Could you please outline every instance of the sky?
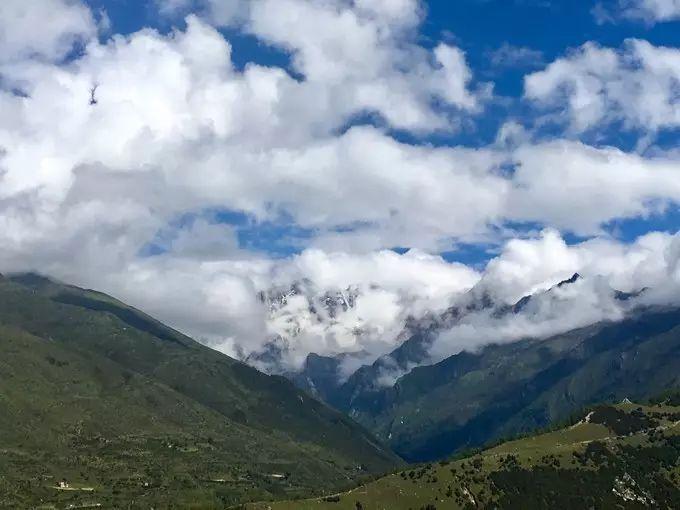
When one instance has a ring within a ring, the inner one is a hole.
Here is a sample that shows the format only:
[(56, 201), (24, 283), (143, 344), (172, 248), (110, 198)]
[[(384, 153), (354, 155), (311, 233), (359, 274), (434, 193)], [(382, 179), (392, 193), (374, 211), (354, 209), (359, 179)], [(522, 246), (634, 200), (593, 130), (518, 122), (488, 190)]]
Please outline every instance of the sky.
[[(615, 317), (608, 290), (658, 289), (656, 300), (670, 300), (680, 276), (677, 266), (680, 189), (680, 2), (676, 0), (250, 0), (3, 0), (0, 13), (0, 272), (36, 271), (73, 283), (109, 292), (232, 356), (249, 356), (278, 336), (287, 344), (287, 364), (298, 368), (307, 354), (367, 353), (369, 361), (396, 346), (407, 319), (441, 311), (479, 284), (506, 302), (549, 287), (577, 271), (593, 284), (568, 302), (590, 295), (601, 305), (575, 309), (574, 325)], [(311, 312), (329, 294), (346, 293), (358, 294), (355, 306), (334, 317)], [(450, 333), (437, 348), (439, 358), (469, 345), (471, 340)], [(288, 294), (284, 306), (274, 307), (262, 295)], [(562, 323), (551, 328), (528, 328), (546, 334), (568, 326)], [(301, 296), (290, 296), (289, 289), (300, 282)], [(512, 339), (528, 329), (513, 325)]]

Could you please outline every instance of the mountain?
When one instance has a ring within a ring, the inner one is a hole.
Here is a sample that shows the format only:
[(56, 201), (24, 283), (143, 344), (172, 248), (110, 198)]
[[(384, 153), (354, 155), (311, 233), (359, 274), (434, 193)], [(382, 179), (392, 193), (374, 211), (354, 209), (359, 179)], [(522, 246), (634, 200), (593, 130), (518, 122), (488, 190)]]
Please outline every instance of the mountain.
[[(318, 365), (312, 372), (308, 366), (293, 379), (300, 386), (318, 388), (317, 395), (366, 426), (408, 461), (427, 461), (445, 457), (461, 449), (480, 446), (490, 440), (543, 426), (567, 416), (584, 405), (626, 396), (647, 397), (663, 389), (680, 385), (680, 309), (636, 308), (628, 301), (640, 294), (611, 291), (614, 299), (630, 307), (625, 320), (618, 322), (602, 322), (545, 338), (532, 338), (488, 345), (476, 351), (464, 351), (434, 364), (428, 361), (430, 345), (440, 333), (479, 313), (498, 319), (520, 314), (533, 314), (542, 304), (581, 280), (577, 274), (547, 290), (525, 297), (510, 305), (496, 303), (483, 289), (474, 289), (440, 316), (412, 324), (405, 341), (393, 352), (358, 370), (345, 381), (334, 384)], [(332, 367), (333, 363), (327, 359), (322, 366)]]
[[(343, 487), (367, 475), (380, 473), (400, 465), (401, 460), (359, 425), (301, 391), (283, 377), (269, 376), (200, 344), (140, 312), (104, 294), (63, 285), (34, 274), (0, 278), (0, 507), (26, 508), (49, 503), (57, 508), (99, 504), (106, 507), (193, 505), (198, 508), (220, 508), (240, 501), (309, 493), (320, 486)], [(63, 478), (71, 485), (70, 490), (55, 488)]]
[(581, 420), (571, 426), (509, 442), (461, 459), (411, 467), (350, 491), (308, 500), (246, 505), (247, 510), (381, 510), (443, 510), (486, 508), (521, 509), (551, 509), (616, 508), (621, 509), (680, 508), (680, 399), (676, 395), (673, 400), (649, 405), (623, 404), (598, 406), (581, 415)]
[[(436, 337), (442, 332), (452, 327), (467, 315), (477, 312), (495, 309), (497, 315), (520, 311), (531, 300), (531, 296), (525, 297), (513, 307), (496, 304), (483, 288), (475, 287), (463, 295), (455, 304), (439, 314), (430, 312), (419, 318), (409, 317), (402, 332), (396, 340), (397, 347), (392, 351), (380, 357), (370, 364), (361, 366), (344, 381), (340, 374), (341, 366), (349, 355), (326, 356), (310, 353), (300, 371), (290, 371), (283, 374), (291, 380), (299, 387), (340, 408), (349, 408), (354, 399), (392, 385), (401, 376), (411, 371), (414, 367), (428, 363), (430, 357), (429, 350)], [(265, 357), (274, 350), (276, 345), (273, 341), (261, 355)], [(580, 277), (576, 275), (568, 281), (573, 283)], [(390, 377), (393, 381), (385, 381)]]
[[(380, 294), (385, 290), (375, 285), (366, 288), (352, 286), (330, 290), (317, 287), (313, 282), (303, 279), (286, 286), (272, 288), (257, 294), (268, 313), (268, 325), (272, 336), (261, 349), (240, 356), (244, 362), (265, 372), (286, 376), (299, 387), (323, 400), (337, 405), (349, 395), (372, 389), (375, 385), (384, 386), (383, 377), (385, 373), (402, 375), (415, 366), (429, 360), (429, 346), (439, 333), (467, 314), (497, 306), (484, 289), (474, 288), (463, 296), (455, 305), (441, 312), (423, 311), (421, 307), (416, 307), (418, 317), (407, 313), (389, 326), (374, 323), (360, 311), (360, 302), (374, 292)], [(380, 357), (370, 365), (365, 364), (367, 360), (374, 360), (375, 356), (364, 350), (342, 352), (326, 355), (311, 351), (299, 368), (291, 360), (300, 355), (300, 340), (308, 346), (326, 344), (330, 352), (339, 347), (335, 343), (339, 340), (358, 347), (382, 341), (379, 351), (387, 345), (397, 345), (396, 349)], [(412, 302), (415, 297), (404, 294), (399, 297), (405, 302)], [(343, 384), (349, 372), (349, 380)]]
[[(398, 347), (387, 354), (380, 357), (371, 364), (361, 366), (345, 380), (340, 376), (340, 367), (350, 355), (346, 354), (335, 356), (320, 356), (313, 353), (309, 355), (301, 370), (297, 372), (288, 372), (284, 374), (298, 386), (339, 408), (348, 409), (355, 398), (364, 394), (372, 393), (378, 388), (393, 384), (399, 376), (407, 373), (413, 368), (429, 360), (429, 349), (438, 334), (450, 327), (467, 314), (495, 306), (488, 294), (474, 289), (464, 295), (460, 302), (438, 314), (430, 312), (419, 318), (409, 317), (403, 329), (396, 340)], [(385, 381), (385, 378), (394, 380)]]
[(441, 458), (463, 448), (479, 446), (493, 439), (543, 426), (566, 417), (576, 409), (595, 402), (627, 397), (647, 397), (664, 389), (680, 386), (680, 309), (644, 309), (619, 322), (605, 322), (544, 339), (528, 339), (506, 344), (490, 345), (477, 352), (462, 352), (431, 366), (418, 367), (398, 380), (394, 386), (355, 395), (347, 411), (361, 423), (373, 430), (406, 459), (416, 461)]
[[(421, 365), (428, 365), (430, 357), (429, 350), (438, 335), (457, 324), (467, 316), (482, 312), (491, 312), (495, 318), (521, 312), (538, 297), (548, 295), (556, 288), (563, 288), (580, 280), (581, 276), (577, 272), (572, 277), (557, 284), (551, 289), (534, 295), (527, 295), (512, 305), (506, 305), (495, 301), (483, 285), (475, 287), (461, 297), (456, 304), (438, 315), (431, 314), (419, 320), (413, 319), (408, 322), (402, 335), (405, 339), (395, 350), (377, 359), (373, 364), (362, 367), (349, 377), (347, 381), (333, 391), (319, 396), (340, 408), (350, 408), (354, 400), (361, 399), (363, 395), (372, 393), (386, 386), (392, 386), (400, 376), (407, 374), (414, 368)], [(384, 380), (391, 377), (392, 381)]]
[[(375, 284), (340, 287), (319, 286), (308, 280), (303, 279), (284, 286), (275, 286), (257, 294), (267, 316), (266, 323), (269, 336), (261, 347), (251, 352), (251, 346), (235, 345), (242, 361), (265, 372), (291, 377), (304, 389), (313, 393), (321, 391), (326, 382), (331, 382), (328, 376), (337, 371), (341, 372), (339, 379), (383, 353), (392, 346), (401, 344), (409, 338), (411, 331), (425, 329), (430, 322), (439, 320), (439, 314), (428, 310), (433, 306), (438, 309), (442, 303), (429, 302), (422, 296), (404, 289), (386, 288)], [(319, 372), (320, 358), (324, 358), (330, 373)], [(304, 358), (311, 352), (310, 359)]]
[[(260, 350), (241, 356), (244, 362), (265, 372), (282, 375), (290, 372), (287, 362), (290, 352), (290, 344), (301, 335), (309, 334), (311, 329), (312, 334), (362, 336), (362, 320), (356, 319), (345, 322), (340, 320), (341, 316), (356, 306), (356, 301), (361, 295), (361, 291), (355, 287), (331, 291), (318, 289), (311, 281), (302, 279), (284, 287), (275, 287), (259, 293), (258, 297), (268, 313), (268, 324), (273, 336)], [(304, 388), (314, 392), (314, 388)]]
[[(467, 316), (476, 313), (490, 311), (497, 317), (520, 312), (530, 303), (534, 296), (525, 296), (515, 304), (510, 306), (498, 303), (493, 299), (483, 285), (479, 285), (462, 295), (454, 305), (437, 314), (430, 312), (419, 318), (409, 317), (397, 341), (398, 347), (387, 354), (380, 357), (371, 364), (362, 366), (344, 381), (338, 376), (339, 368), (343, 361), (343, 356), (321, 357), (315, 354), (310, 354), (300, 372), (284, 374), (299, 387), (309, 391), (338, 408), (349, 409), (355, 399), (361, 399), (363, 395), (374, 393), (386, 386), (392, 386), (400, 376), (405, 375), (417, 366), (429, 364), (431, 346), (439, 334), (454, 326)], [(577, 273), (570, 278), (557, 284), (554, 288), (561, 288), (577, 281), (581, 278)], [(542, 294), (549, 294), (550, 290)]]

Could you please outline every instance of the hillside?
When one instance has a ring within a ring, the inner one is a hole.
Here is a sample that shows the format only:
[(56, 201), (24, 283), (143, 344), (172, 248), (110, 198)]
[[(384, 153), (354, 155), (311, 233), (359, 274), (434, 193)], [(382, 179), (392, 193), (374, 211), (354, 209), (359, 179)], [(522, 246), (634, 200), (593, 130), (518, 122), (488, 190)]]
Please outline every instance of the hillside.
[(361, 370), (327, 398), (330, 403), (344, 411), (378, 435), (405, 459), (418, 462), (440, 459), (462, 449), (480, 446), (494, 439), (532, 430), (563, 419), (584, 406), (603, 401), (617, 401), (626, 397), (647, 398), (666, 389), (680, 385), (680, 310), (676, 309), (637, 309), (621, 322), (605, 322), (543, 339), (529, 339), (487, 346), (476, 352), (463, 351), (436, 364), (418, 367), (400, 378), (394, 386), (382, 387), (371, 383), (371, 367)]
[(517, 509), (550, 509), (616, 508), (625, 509), (659, 508), (671, 509), (680, 507), (680, 398), (656, 405), (640, 406), (631, 403), (599, 406), (584, 414), (576, 424), (551, 432), (508, 442), (463, 459), (423, 465), (393, 474), (347, 492), (312, 500), (246, 505), (248, 510), (420, 510), (490, 508)]
[[(283, 372), (294, 384), (357, 420), (408, 461), (419, 462), (440, 459), (466, 448), (477, 447), (498, 438), (535, 429), (563, 419), (584, 406), (603, 401), (616, 401), (625, 397), (646, 398), (680, 383), (680, 309), (645, 305), (646, 288), (630, 292), (621, 292), (607, 285), (599, 287), (612, 306), (621, 312), (614, 323), (596, 317), (591, 323), (565, 320), (561, 327), (531, 337), (504, 336), (508, 330), (529, 332), (541, 317), (548, 322), (570, 310), (577, 309), (587, 294), (589, 285), (601, 285), (601, 281), (575, 273), (570, 277), (510, 302), (493, 294), (483, 280), (467, 292), (455, 297), (446, 311), (409, 319), (399, 335), (395, 349), (346, 376), (347, 368), (356, 366), (358, 360), (345, 353), (327, 356), (309, 354), (300, 370)], [(479, 328), (483, 331), (484, 343), (434, 363), (430, 351), (441, 335), (452, 345), (475, 345), (476, 340), (464, 337)], [(266, 354), (269, 363), (281, 356), (286, 347), (284, 341), (278, 351), (275, 344)], [(552, 319), (547, 319), (546, 310), (561, 309)]]
[[(192, 504), (197, 508), (220, 508), (240, 501), (309, 493), (319, 486), (344, 488), (364, 476), (391, 470), (401, 461), (357, 424), (302, 392), (282, 377), (270, 377), (198, 343), (106, 295), (59, 284), (31, 274), (0, 279), (0, 503), (0, 507), (14, 508), (50, 504), (62, 509), (69, 505), (100, 504), (111, 507), (141, 507)], [(58, 490), (53, 488), (64, 478), (74, 490)]]

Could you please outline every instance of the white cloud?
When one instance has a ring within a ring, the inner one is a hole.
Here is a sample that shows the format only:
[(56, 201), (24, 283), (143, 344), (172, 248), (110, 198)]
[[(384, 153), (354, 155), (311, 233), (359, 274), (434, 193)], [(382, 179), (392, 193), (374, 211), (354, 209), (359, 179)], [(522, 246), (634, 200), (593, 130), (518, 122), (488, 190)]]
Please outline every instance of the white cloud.
[(249, 2), (246, 0), (155, 0), (155, 3), (161, 15), (173, 19), (187, 15), (189, 13), (199, 13), (205, 18), (218, 25), (224, 26), (236, 24), (244, 22), (249, 11)]
[(680, 0), (619, 0), (616, 10), (612, 9), (608, 9), (602, 4), (598, 4), (595, 14), (599, 22), (605, 22), (615, 20), (619, 18), (644, 21), (649, 24), (672, 21), (680, 19)]
[[(480, 282), (479, 286), (501, 303), (513, 304), (526, 295), (535, 294), (520, 312), (499, 315), (496, 309), (482, 310), (468, 314), (439, 335), (430, 350), (431, 362), (436, 362), (464, 350), (476, 350), (486, 345), (510, 342), (528, 338), (544, 338), (604, 321), (618, 321), (637, 306), (651, 304), (679, 304), (680, 276), (678, 269), (677, 256), (680, 236), (655, 233), (643, 236), (628, 245), (605, 239), (596, 239), (575, 245), (568, 246), (556, 231), (545, 231), (539, 238), (510, 241), (499, 257), (490, 262)], [(636, 293), (647, 288), (639, 297), (628, 300), (616, 299), (615, 291)], [(583, 277), (573, 283), (559, 287), (553, 286), (577, 272)]]
[(419, 19), (419, 1), (411, 0), (396, 3), (372, 1), (360, 2), (352, 6), (342, 1), (259, 0), (251, 3), (251, 14), (246, 27), (259, 38), (292, 52), (293, 64), (296, 70), (305, 76), (313, 95), (319, 94), (317, 85), (322, 82), (326, 101), (338, 101), (357, 110), (376, 111), (385, 117), (390, 124), (398, 128), (428, 130), (449, 127), (451, 121), (431, 107), (432, 99), (439, 98), (457, 109), (474, 111), (479, 107), (480, 99), (467, 89), (472, 75), (460, 50), (440, 44), (431, 55), (424, 49), (409, 40)]
[[(460, 49), (441, 43), (431, 52), (416, 43), (417, 29), (422, 19), (423, 9), (420, 0), (362, 0), (351, 2), (343, 0), (280, 0), (228, 1), (203, 0), (197, 3), (202, 6), (205, 18), (214, 24), (236, 26), (268, 44), (290, 53), (294, 70), (304, 76), (304, 100), (298, 104), (301, 116), (320, 110), (325, 113), (323, 123), (331, 119), (342, 124), (358, 112), (379, 113), (392, 127), (425, 132), (456, 127), (461, 115), (478, 112), (491, 94), (491, 85), (483, 84), (476, 90), (472, 89), (472, 74)], [(177, 0), (160, 2), (165, 10), (178, 11)], [(434, 108), (432, 103), (437, 100), (448, 105), (451, 111)], [(180, 6), (195, 5), (191, 2), (180, 2)]]
[[(4, 76), (24, 90), (28, 97), (1, 93), (0, 145), (4, 148), (1, 196), (7, 203), (16, 236), (27, 236), (17, 222), (26, 214), (25, 226), (42, 218), (46, 229), (58, 230), (57, 222), (78, 207), (107, 207), (144, 213), (144, 236), (153, 236), (145, 229), (162, 228), (180, 214), (214, 208), (241, 209), (259, 219), (275, 219), (282, 211), (299, 226), (317, 230), (316, 246), (335, 251), (345, 242), (363, 250), (409, 245), (435, 251), (453, 239), (474, 239), (487, 233), (488, 226), (510, 221), (537, 221), (586, 234), (598, 233), (602, 222), (654, 212), (664, 202), (677, 200), (677, 157), (643, 158), (607, 148), (597, 149), (576, 143), (523, 144), (516, 148), (436, 148), (399, 143), (375, 128), (354, 128), (340, 136), (333, 130), (343, 118), (315, 105), (306, 94), (307, 82), (298, 82), (277, 68), (251, 65), (241, 73), (231, 66), (230, 46), (219, 33), (195, 18), (189, 18), (187, 31), (164, 36), (148, 30), (104, 44), (90, 43), (86, 55), (65, 67), (31, 62), (3, 66)], [(514, 174), (506, 175), (499, 170), (506, 160), (520, 164)], [(89, 89), (98, 82), (97, 105), (89, 105)], [(616, 193), (603, 199), (603, 184), (616, 187)], [(19, 197), (31, 197), (31, 210), (20, 207)], [(120, 191), (116, 194), (103, 193), (101, 183)], [(32, 228), (32, 236), (40, 236), (41, 229)]]
[(541, 67), (544, 63), (544, 56), (542, 51), (522, 46), (517, 46), (504, 42), (500, 47), (493, 51), (488, 53), (491, 65), (496, 69), (515, 68), (536, 68)]
[[(183, 236), (183, 243), (192, 247), (191, 253), (181, 251), (146, 259), (135, 259), (114, 270), (113, 260), (106, 260), (105, 270), (88, 262), (86, 267), (77, 267), (64, 261), (44, 260), (40, 268), (69, 281), (88, 286), (93, 284), (115, 295), (228, 354), (243, 356), (258, 351), (279, 335), (285, 337), (288, 349), (282, 361), (289, 369), (299, 367), (310, 352), (321, 354), (360, 353), (364, 358), (372, 359), (393, 349), (408, 317), (446, 308), (452, 296), (471, 288), (480, 278), (475, 271), (460, 264), (450, 264), (437, 257), (415, 251), (402, 255), (387, 251), (362, 255), (308, 250), (293, 258), (277, 261), (243, 255), (231, 259), (211, 250), (207, 256), (196, 249), (200, 244), (187, 242), (194, 232), (200, 240), (205, 226), (200, 225)], [(294, 287), (300, 290), (272, 309), (258, 299), (259, 293), (287, 293)], [(325, 307), (327, 296), (352, 296), (352, 307), (339, 308), (331, 315)], [(86, 260), (93, 255), (82, 250), (103, 248), (81, 238), (80, 255)]]
[[(125, 202), (153, 213), (160, 227), (174, 215), (195, 209), (226, 207), (244, 211), (264, 220), (284, 211), (304, 227), (329, 228), (360, 222), (382, 226), (399, 220), (400, 230), (423, 236), (423, 245), (450, 234), (471, 233), (498, 214), (498, 197), (507, 185), (503, 179), (488, 172), (501, 159), (493, 151), (461, 149), (436, 150), (400, 144), (374, 128), (355, 128), (340, 136), (333, 131), (343, 119), (307, 97), (307, 83), (295, 81), (279, 69), (252, 65), (239, 73), (232, 68), (229, 45), (218, 32), (192, 17), (185, 32), (175, 32), (166, 37), (148, 30), (101, 45), (93, 41), (84, 56), (65, 67), (31, 62), (2, 67), (6, 79), (24, 90), (26, 98), (5, 91), (0, 98), (5, 115), (0, 122), (0, 145), (5, 148), (0, 198), (35, 193), (50, 220), (76, 184), (78, 200), (87, 200), (89, 192), (97, 194), (96, 200)], [(101, 196), (94, 173), (101, 171), (113, 187), (134, 186), (134, 200), (123, 200), (121, 196)], [(89, 90), (96, 83), (98, 105), (89, 105)], [(453, 203), (447, 193), (450, 188), (465, 192)], [(420, 204), (417, 213), (410, 212), (414, 204)]]
[(544, 70), (528, 75), (525, 80), (525, 96), (540, 106), (554, 109), (555, 120), (567, 122), (573, 132), (578, 133), (621, 121), (624, 128), (641, 130), (646, 133), (667, 129), (677, 129), (680, 125), (680, 103), (678, 99), (678, 88), (680, 84), (680, 49), (667, 47), (657, 47), (643, 40), (630, 39), (618, 51), (588, 42), (568, 56), (557, 59)]
[(430, 350), (431, 362), (437, 362), (464, 350), (475, 351), (490, 344), (502, 344), (529, 338), (544, 338), (590, 325), (602, 321), (612, 321), (621, 320), (625, 315), (625, 306), (614, 299), (611, 290), (599, 280), (593, 281), (582, 281), (534, 298), (520, 313), (501, 316), (495, 316), (490, 312), (477, 312), (465, 317), (458, 323), (438, 336)]
[(37, 57), (49, 60), (59, 60), (69, 52), (75, 42), (86, 42), (96, 36), (97, 30), (95, 21), (89, 9), (79, 0), (32, 0), (28, 2), (21, 0), (3, 0), (0, 4), (0, 63), (32, 57)]
[[(482, 148), (442, 147), (398, 142), (386, 129), (361, 126), (342, 131), (347, 119), (370, 110), (378, 111), (392, 126), (421, 133), (455, 125), (460, 116), (480, 110), (487, 92), (477, 88), (460, 48), (436, 44), (432, 52), (418, 45), (414, 34), (422, 18), (419, 2), (366, 0), (353, 2), (284, 0), (286, 5), (259, 0), (240, 12), (237, 28), (291, 52), (298, 78), (278, 67), (249, 64), (241, 71), (232, 64), (230, 43), (204, 17), (188, 16), (186, 29), (163, 34), (149, 29), (103, 42), (68, 24), (58, 32), (89, 39), (83, 54), (60, 64), (70, 45), (26, 43), (0, 64), (4, 88), (0, 95), (0, 271), (34, 269), (113, 294), (230, 353), (255, 351), (274, 335), (296, 328), (289, 363), (298, 365), (308, 352), (368, 352), (372, 357), (394, 346), (406, 317), (440, 309), (479, 278), (477, 271), (428, 255), (462, 240), (501, 240), (505, 222), (531, 221), (585, 234), (600, 234), (603, 221), (648, 214), (678, 199), (678, 154), (659, 154), (655, 159), (572, 142), (531, 143), (518, 127), (508, 124), (501, 143)], [(553, 233), (538, 256), (518, 243), (491, 266), (486, 279), (505, 282), (507, 296), (540, 286), (584, 263)], [(312, 232), (300, 255), (277, 261), (241, 248), (235, 227), (219, 223), (215, 210), (241, 211), (253, 222), (281, 219)], [(258, 292), (299, 282), (309, 282), (307, 292), (274, 318), (257, 298)], [(338, 316), (321, 320), (308, 311), (326, 292), (360, 290), (356, 305)], [(675, 60), (658, 58), (660, 49), (649, 47), (655, 59), (644, 59), (648, 68), (668, 74)], [(640, 267), (617, 278), (632, 287), (647, 277)], [(606, 99), (602, 116), (621, 115), (619, 100)], [(385, 250), (396, 245), (416, 248), (404, 256)], [(620, 256), (612, 244), (610, 264), (633, 255)], [(147, 257), (149, 242), (166, 253)], [(450, 108), (433, 108), (434, 99), (446, 102)], [(97, 104), (90, 104), (90, 90), (95, 84)], [(637, 43), (636, 52), (642, 56), (646, 45)]]
[(512, 217), (549, 224), (556, 227), (586, 235), (597, 233), (600, 225), (617, 218), (645, 216), (663, 211), (665, 206), (680, 201), (680, 165), (676, 157), (645, 158), (610, 147), (596, 148), (578, 142), (564, 141), (556, 141), (536, 144), (521, 144), (513, 154), (517, 166), (513, 180), (514, 187), (506, 215)]
[(444, 310), (452, 296), (467, 290), (475, 284), (479, 277), (475, 271), (463, 265), (447, 263), (439, 257), (415, 251), (400, 255), (390, 251), (384, 251), (367, 254), (329, 253), (311, 248), (290, 260), (274, 266), (271, 280), (264, 290), (275, 289), (268, 325), (269, 338), (280, 336), (286, 339), (288, 350), (283, 361), (294, 367), (300, 367), (309, 352), (325, 355), (353, 353), (370, 360), (395, 348), (407, 318), (424, 316), (428, 312)]
[(626, 292), (634, 292), (646, 287), (656, 287), (663, 283), (667, 276), (667, 269), (670, 265), (666, 252), (675, 239), (672, 235), (657, 233), (645, 235), (628, 245), (606, 238), (596, 238), (573, 245), (568, 245), (557, 231), (548, 229), (535, 238), (510, 240), (505, 246), (501, 254), (489, 263), (481, 280), (481, 285), (504, 303), (513, 304), (524, 296), (547, 290), (558, 282), (569, 278), (576, 273), (591, 279), (604, 278), (612, 288)]

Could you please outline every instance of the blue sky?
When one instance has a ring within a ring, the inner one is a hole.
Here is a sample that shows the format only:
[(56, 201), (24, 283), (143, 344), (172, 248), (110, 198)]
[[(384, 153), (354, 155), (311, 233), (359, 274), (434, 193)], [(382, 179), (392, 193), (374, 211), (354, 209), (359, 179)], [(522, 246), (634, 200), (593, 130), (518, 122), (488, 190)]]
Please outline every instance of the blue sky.
[[(592, 1), (502, 0), (431, 0), (427, 2), (427, 15), (418, 35), (420, 45), (432, 48), (442, 40), (453, 43), (464, 50), (477, 82), (493, 82), (495, 98), (482, 113), (469, 121), (462, 130), (425, 135), (395, 130), (390, 131), (395, 138), (409, 143), (442, 146), (464, 145), (476, 148), (492, 143), (501, 125), (510, 118), (531, 126), (537, 115), (522, 98), (525, 74), (545, 67), (549, 63), (588, 41), (607, 47), (619, 48), (627, 38), (640, 38), (659, 46), (675, 47), (680, 44), (679, 23), (650, 24), (627, 20), (605, 23), (598, 22), (593, 13), (595, 5)], [(299, 252), (313, 235), (313, 230), (297, 227), (284, 217), (279, 221), (260, 223), (237, 211), (230, 211), (227, 204), (224, 213), (212, 218), (236, 226), (243, 247), (279, 257)], [(131, 33), (149, 25), (165, 33), (173, 25), (182, 26), (181, 17), (160, 17), (153, 2), (132, 0), (87, 0), (94, 10), (104, 9), (111, 21), (113, 33)], [(234, 29), (221, 29), (233, 47), (233, 60), (240, 69), (249, 62), (284, 67), (290, 71), (289, 57), (284, 51)], [(614, 220), (602, 226), (604, 230), (617, 238), (628, 242), (649, 231), (659, 230), (673, 232), (677, 230), (679, 215), (676, 207), (642, 217)], [(623, 130), (616, 124), (576, 138), (597, 145), (610, 145), (626, 150), (634, 150), (640, 133)], [(497, 252), (497, 246), (454, 243), (441, 253), (446, 259), (479, 265)], [(679, 142), (677, 129), (659, 134), (655, 141), (655, 147), (672, 148)], [(370, 114), (358, 117), (345, 127), (363, 123), (382, 124)], [(517, 234), (534, 232), (542, 226), (533, 222), (528, 228), (514, 226)], [(561, 130), (546, 126), (545, 137), (561, 136)], [(575, 242), (584, 239), (567, 231), (565, 235)], [(602, 4), (607, 8), (615, 8), (616, 1)], [(503, 47), (507, 50), (502, 60), (500, 51)]]
[[(677, 22), (651, 25), (629, 21), (599, 24), (592, 13), (595, 3), (588, 0), (562, 1), (536, 0), (427, 0), (427, 17), (420, 31), (421, 44), (431, 47), (443, 38), (452, 40), (467, 52), (470, 64), (481, 76), (493, 80), (498, 94), (513, 97), (521, 96), (524, 76), (527, 69), (536, 68), (564, 54), (567, 49), (579, 46), (587, 41), (596, 41), (605, 46), (619, 46), (626, 38), (643, 38), (657, 45), (676, 46), (680, 43), (680, 33)], [(173, 24), (182, 25), (178, 20), (159, 17), (153, 0), (86, 0), (94, 10), (105, 9), (112, 24), (111, 32), (128, 34), (145, 27), (153, 27), (166, 32)], [(234, 61), (241, 65), (252, 61), (267, 64), (283, 64), (286, 60), (285, 54), (260, 43), (253, 37), (245, 37), (234, 31), (225, 31), (234, 47)], [(488, 56), (505, 44), (534, 50), (543, 54), (543, 59), (532, 64), (494, 68)]]
[[(406, 318), (442, 309), (481, 280), (507, 302), (579, 273), (593, 285), (585, 301), (606, 298), (598, 281), (625, 292), (657, 287), (663, 296), (680, 295), (680, 149), (680, 10), (672, 0), (453, 0), (2, 0), (0, 10), (0, 272), (36, 270), (79, 285), (109, 292), (230, 354), (254, 352), (289, 322), (267, 316), (258, 294), (304, 282), (305, 296), (282, 314), (300, 318), (304, 334), (290, 337), (293, 366), (309, 353), (382, 352), (397, 339)], [(303, 317), (319, 297), (350, 288), (362, 291), (359, 308), (325, 324)], [(592, 321), (608, 317), (613, 305), (605, 299)], [(90, 102), (90, 90), (97, 84), (97, 103)]]

